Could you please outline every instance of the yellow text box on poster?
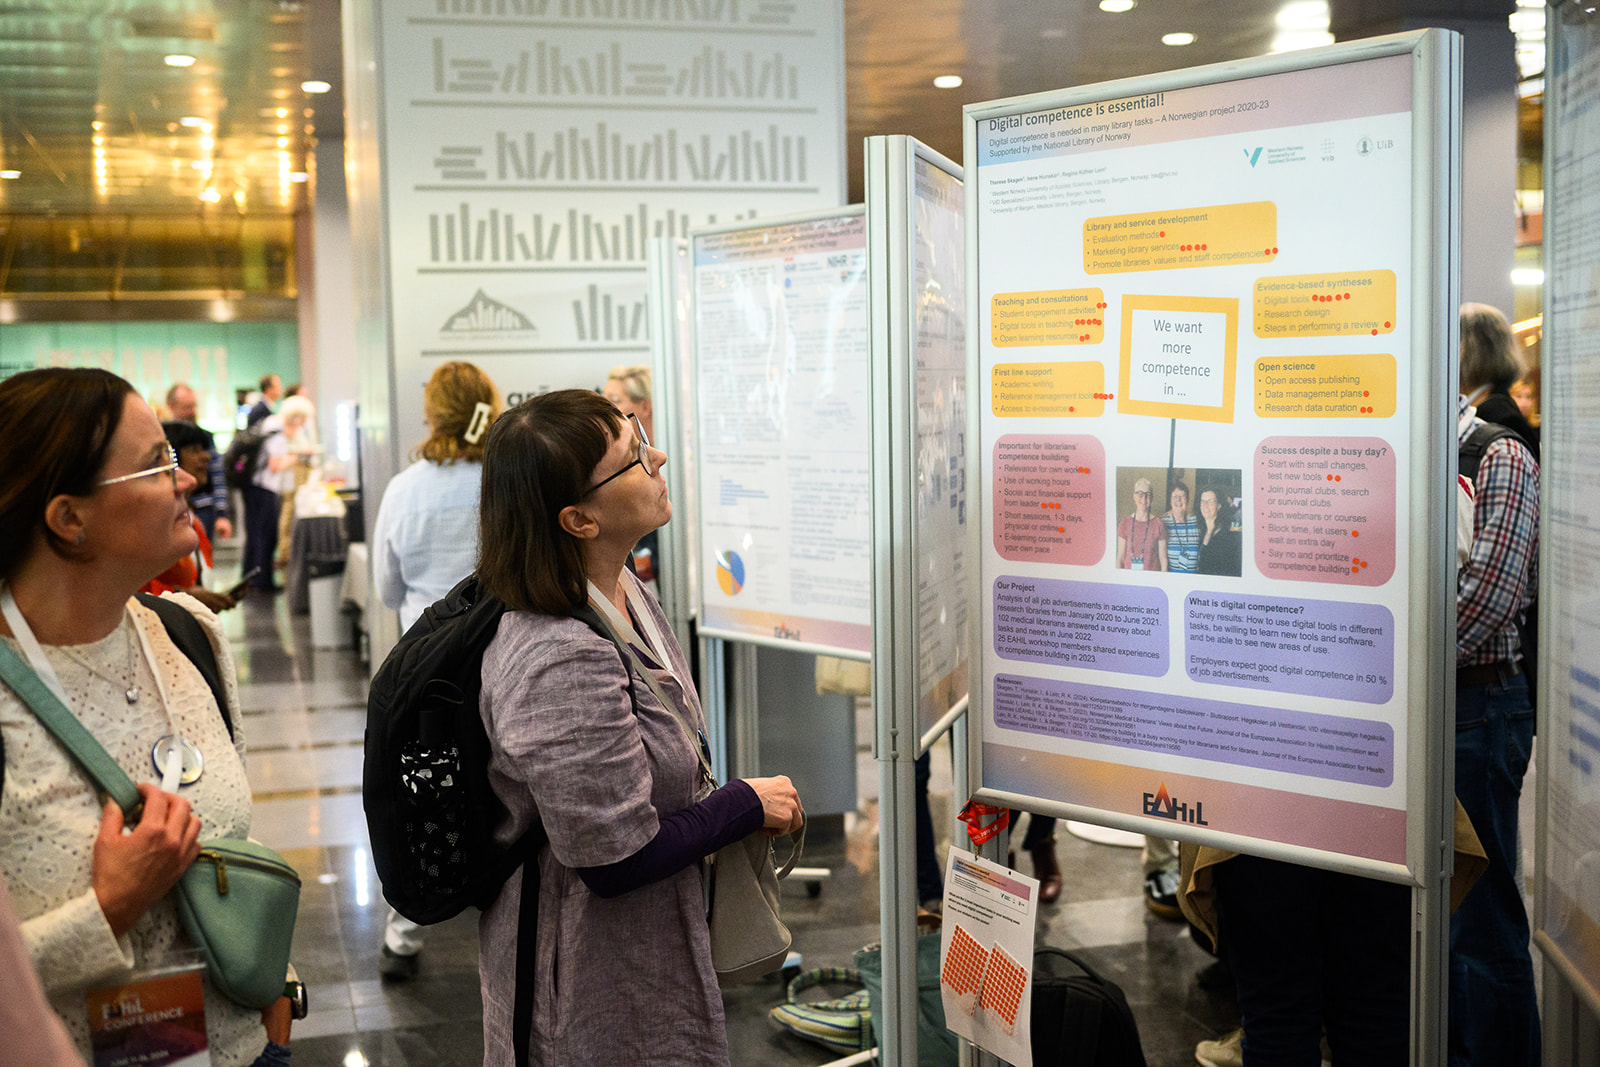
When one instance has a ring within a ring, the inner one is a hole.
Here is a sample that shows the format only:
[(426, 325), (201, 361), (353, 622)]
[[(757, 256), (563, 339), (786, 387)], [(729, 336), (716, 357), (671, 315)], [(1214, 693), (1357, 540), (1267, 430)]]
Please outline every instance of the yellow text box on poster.
[(1386, 334), (1394, 331), (1396, 319), (1396, 275), (1390, 270), (1263, 277), (1255, 282), (1253, 305), (1254, 333), (1261, 338), (1305, 337)]
[(1085, 272), (1092, 274), (1205, 267), (1273, 261), (1277, 255), (1276, 206), (1271, 200), (1134, 214), (1088, 218), (1083, 225), (1083, 255)]
[(991, 297), (991, 342), (996, 347), (1017, 347), (1100, 343), (1104, 338), (1104, 293), (1099, 287), (1082, 289), (1000, 293)]
[(1395, 414), (1397, 401), (1397, 365), (1391, 353), (1262, 358), (1255, 363), (1255, 414), (1264, 418), (1389, 418)]
[(991, 406), (995, 417), (1094, 417), (1104, 413), (1104, 364), (1097, 361), (996, 364), (991, 373)]
[(1129, 295), (1122, 298), (1120, 375), (1117, 396), (1119, 412), (1170, 418), (1232, 423), (1234, 413), (1239, 300), (1229, 298)]

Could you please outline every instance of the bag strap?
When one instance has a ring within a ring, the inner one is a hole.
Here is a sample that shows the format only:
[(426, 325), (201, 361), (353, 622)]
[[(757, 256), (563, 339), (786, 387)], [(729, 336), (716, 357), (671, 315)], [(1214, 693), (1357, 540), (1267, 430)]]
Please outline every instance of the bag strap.
[(0, 643), (0, 676), (32, 710), (39, 720), (56, 738), (80, 766), (87, 776), (116, 801), (130, 821), (143, 802), (130, 778), (72, 713), (41, 680), (36, 672), (7, 645)]
[[(590, 605), (598, 609), (594, 614), (605, 627), (605, 634), (618, 649), (624, 660), (625, 670), (631, 666), (630, 676), (635, 672), (643, 677), (657, 698), (678, 722), (688, 742), (698, 755), (704, 772), (713, 784), (717, 784), (707, 755), (694, 730), (676, 704), (665, 694), (653, 673), (642, 665), (628, 643), (621, 637), (617, 623), (620, 615), (615, 606), (590, 582)], [(806, 824), (803, 820), (801, 827), (791, 835), (791, 852), (784, 864), (777, 869), (777, 878), (781, 880), (789, 875), (801, 857), (805, 838)]]
[(142, 592), (135, 594), (140, 603), (154, 611), (160, 619), (170, 639), (197, 669), (212, 692), (231, 740), (235, 732), (215, 652), (201, 623), (183, 606), (169, 599)]
[(1490, 445), (1501, 438), (1516, 435), (1513, 430), (1497, 424), (1484, 422), (1484, 424), (1473, 428), (1461, 443), (1458, 450), (1458, 472), (1476, 482), (1483, 454)]

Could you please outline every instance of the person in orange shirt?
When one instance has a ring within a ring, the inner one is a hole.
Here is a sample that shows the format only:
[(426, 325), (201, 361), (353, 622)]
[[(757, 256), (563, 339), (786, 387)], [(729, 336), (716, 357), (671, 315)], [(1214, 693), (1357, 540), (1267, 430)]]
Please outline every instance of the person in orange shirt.
[[(202, 583), (203, 570), (210, 570), (213, 564), (212, 544), (201, 521), (194, 513), (191, 501), (190, 518), (200, 543), (193, 553), (178, 560), (170, 567), (145, 585), (142, 591), (158, 595), (168, 591), (189, 593), (215, 613), (234, 607), (244, 594), (232, 595), (207, 589)], [(210, 448), (203, 431), (190, 422), (169, 421), (162, 424), (169, 443), (177, 454), (180, 468), (202, 484), (210, 461)]]

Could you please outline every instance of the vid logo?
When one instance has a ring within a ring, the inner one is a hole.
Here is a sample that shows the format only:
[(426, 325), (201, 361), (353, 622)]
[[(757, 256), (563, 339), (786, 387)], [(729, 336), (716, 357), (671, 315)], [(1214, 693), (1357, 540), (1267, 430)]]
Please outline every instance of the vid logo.
[(1161, 818), (1203, 826), (1209, 825), (1203, 816), (1203, 802), (1195, 801), (1192, 808), (1186, 803), (1179, 802), (1169, 794), (1163, 781), (1154, 794), (1147, 792), (1143, 794), (1142, 813), (1146, 816)]

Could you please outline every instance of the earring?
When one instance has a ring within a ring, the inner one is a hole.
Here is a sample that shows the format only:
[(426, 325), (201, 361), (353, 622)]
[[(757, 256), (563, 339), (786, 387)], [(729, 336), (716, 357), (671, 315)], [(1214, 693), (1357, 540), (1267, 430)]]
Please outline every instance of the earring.
[(77, 534), (73, 542), (75, 546), (81, 546), (85, 539), (85, 532), (81, 529)]

